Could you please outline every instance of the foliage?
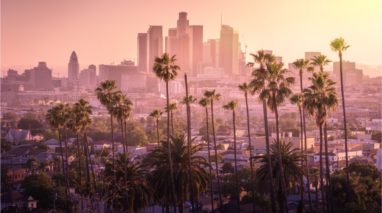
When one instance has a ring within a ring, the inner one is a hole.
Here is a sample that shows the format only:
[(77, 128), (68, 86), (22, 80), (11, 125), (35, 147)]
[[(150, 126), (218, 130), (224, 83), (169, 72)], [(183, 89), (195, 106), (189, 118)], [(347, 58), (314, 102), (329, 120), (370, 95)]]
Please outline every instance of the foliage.
[[(355, 161), (349, 165), (350, 179), (350, 185), (347, 184), (346, 179), (346, 175), (344, 170), (337, 172), (333, 174), (331, 182), (333, 189), (333, 200), (334, 208), (335, 212), (381, 212), (381, 200), (382, 196), (381, 187), (381, 175), (377, 168), (372, 164), (367, 162), (359, 161)], [(348, 200), (346, 203), (346, 194), (348, 194)]]
[(232, 164), (233, 163), (227, 162), (223, 164), (222, 169), (222, 173), (232, 173), (234, 172), (234, 168)]
[(33, 135), (41, 133), (43, 133), (44, 130), (43, 125), (40, 121), (34, 118), (28, 118), (24, 117), (20, 119), (16, 127), (20, 129), (31, 130), (31, 134)]
[(138, 123), (134, 122), (131, 122), (127, 123), (127, 136), (126, 141), (127, 139), (127, 145), (131, 146), (144, 145), (148, 143), (148, 137), (145, 131), (142, 126)]
[(382, 132), (380, 131), (376, 131), (372, 133), (371, 138), (371, 139), (379, 142), (380, 144), (382, 141)]

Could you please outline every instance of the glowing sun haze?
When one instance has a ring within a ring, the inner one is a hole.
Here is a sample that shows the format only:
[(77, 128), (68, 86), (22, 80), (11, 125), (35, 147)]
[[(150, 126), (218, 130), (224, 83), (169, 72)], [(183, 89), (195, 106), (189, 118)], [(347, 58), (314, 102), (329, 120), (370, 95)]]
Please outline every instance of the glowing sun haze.
[(332, 39), (342, 36), (351, 46), (344, 55), (344, 59), (369, 64), (381, 64), (382, 48), (382, 1), (378, 0), (272, 0), (242, 0), (238, 1), (226, 0), (60, 0), (1, 0), (1, 66), (2, 72), (10, 68), (17, 68), (19, 72), (36, 65), (38, 61), (46, 61), (49, 67), (53, 68), (55, 75), (59, 72), (66, 76), (66, 68), (72, 49), (77, 52), (81, 69), (86, 67), (90, 64), (117, 63), (124, 59), (137, 59), (137, 33), (147, 31), (149, 25), (164, 25), (163, 35), (167, 35), (168, 27), (174, 27), (180, 11), (188, 12), (189, 23), (204, 25), (204, 40), (219, 37), (221, 16), (224, 24), (230, 25), (239, 33), (242, 50), (247, 43), (247, 53), (254, 52), (259, 49), (272, 49), (276, 55), (282, 56), (285, 63), (303, 57), (305, 51), (320, 51), (333, 60), (337, 60), (337, 55), (330, 50), (329, 44)]

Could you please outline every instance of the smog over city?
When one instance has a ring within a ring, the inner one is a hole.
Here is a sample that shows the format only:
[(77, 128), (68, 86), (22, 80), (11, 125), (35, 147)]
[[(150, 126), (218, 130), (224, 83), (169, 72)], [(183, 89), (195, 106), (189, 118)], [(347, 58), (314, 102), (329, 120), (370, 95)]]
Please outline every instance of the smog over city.
[(33, 0), (1, 0), (1, 92), (0, 96), (1, 146), (1, 212), (180, 212), (381, 212), (382, 130), (382, 41), (382, 2), (378, 0), (353, 1), (343, 0), (304, 1), (216, 0), (139, 0)]

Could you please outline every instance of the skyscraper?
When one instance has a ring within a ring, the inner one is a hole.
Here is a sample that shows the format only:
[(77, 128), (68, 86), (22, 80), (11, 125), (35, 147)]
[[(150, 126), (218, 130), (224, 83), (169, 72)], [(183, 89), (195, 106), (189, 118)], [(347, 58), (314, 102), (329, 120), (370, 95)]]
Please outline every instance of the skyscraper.
[(156, 57), (160, 57), (163, 53), (163, 41), (162, 30), (162, 26), (150, 26), (147, 33), (148, 47), (148, 56), (147, 66), (148, 70), (152, 70), (153, 65)]
[(220, 37), (220, 48), (219, 55), (220, 67), (224, 68), (224, 73), (231, 75), (234, 73), (234, 66), (233, 68), (234, 63), (238, 63), (237, 58), (238, 58), (236, 54), (234, 54), (234, 50), (236, 49), (237, 44), (233, 43), (237, 40), (235, 35), (234, 34), (233, 28), (227, 25), (223, 25), (221, 26)]
[(178, 40), (177, 51), (177, 57), (178, 63), (181, 69), (181, 70), (186, 72), (189, 71), (190, 67), (190, 38), (189, 21), (187, 18), (187, 13), (185, 12), (179, 12), (179, 17), (177, 21), (177, 36)]
[(46, 62), (39, 62), (37, 67), (32, 68), (34, 69), (25, 70), (25, 74), (27, 77), (29, 84), (30, 82), (31, 88), (29, 89), (35, 90), (39, 90), (48, 91), (53, 89), (52, 78), (52, 70), (48, 68)]
[(191, 68), (191, 74), (195, 75), (200, 72), (203, 56), (203, 26), (201, 25), (193, 25), (191, 26), (190, 27), (190, 33), (191, 37), (190, 41), (191, 51), (190, 59), (192, 67)]
[(141, 71), (147, 72), (148, 71), (147, 66), (147, 33), (138, 33), (137, 41), (138, 45), (137, 50), (138, 48), (138, 70)]
[(75, 51), (74, 50), (71, 54), (70, 59), (68, 65), (68, 81), (71, 83), (73, 83), (77, 81), (78, 80), (79, 70), (79, 65), (77, 56)]

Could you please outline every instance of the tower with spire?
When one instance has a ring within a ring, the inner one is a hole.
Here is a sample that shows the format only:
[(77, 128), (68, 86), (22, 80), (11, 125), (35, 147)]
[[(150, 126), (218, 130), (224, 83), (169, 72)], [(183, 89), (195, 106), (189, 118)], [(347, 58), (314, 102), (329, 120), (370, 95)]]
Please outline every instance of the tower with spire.
[(74, 84), (77, 80), (78, 82), (79, 70), (79, 65), (77, 55), (75, 51), (74, 50), (71, 54), (70, 59), (68, 65), (68, 82), (72, 84)]

